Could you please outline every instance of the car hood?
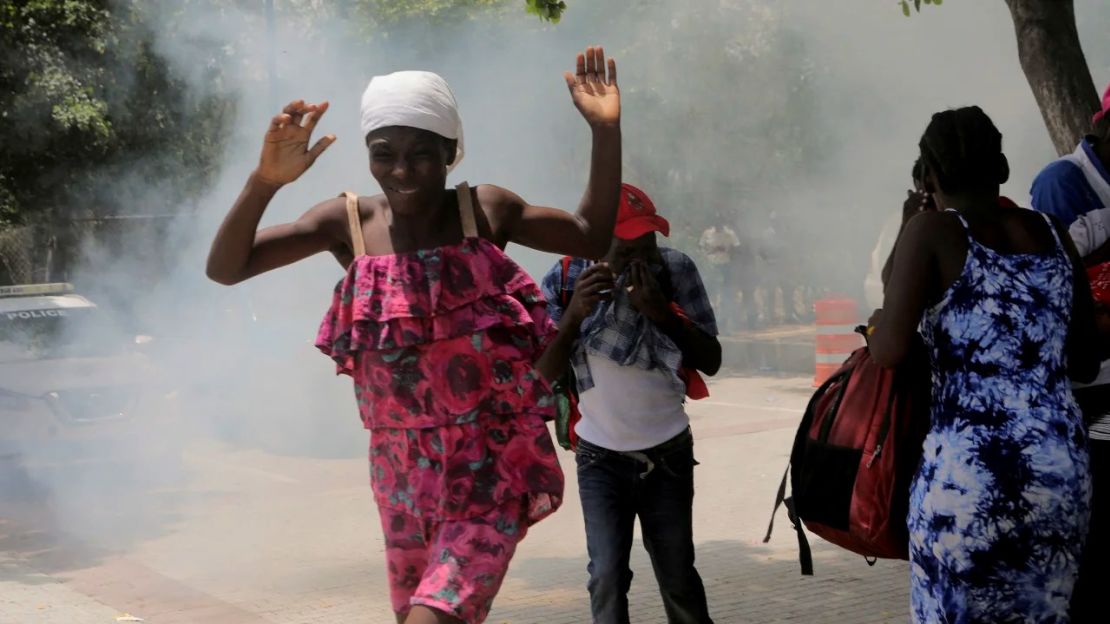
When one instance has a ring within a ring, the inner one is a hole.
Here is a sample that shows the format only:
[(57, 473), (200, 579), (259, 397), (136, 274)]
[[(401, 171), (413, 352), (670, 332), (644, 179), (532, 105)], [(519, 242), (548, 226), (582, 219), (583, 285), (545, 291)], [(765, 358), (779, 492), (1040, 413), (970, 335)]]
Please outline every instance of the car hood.
[(29, 396), (42, 396), (52, 392), (81, 389), (144, 385), (157, 379), (156, 371), (148, 358), (140, 354), (129, 354), (109, 357), (83, 358), (65, 358), (0, 362), (0, 389)]

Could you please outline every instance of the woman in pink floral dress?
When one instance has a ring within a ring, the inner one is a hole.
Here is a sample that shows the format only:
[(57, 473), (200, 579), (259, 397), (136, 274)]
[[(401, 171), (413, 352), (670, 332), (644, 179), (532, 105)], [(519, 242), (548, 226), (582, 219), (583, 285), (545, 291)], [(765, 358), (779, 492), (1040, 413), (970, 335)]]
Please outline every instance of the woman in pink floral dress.
[(331, 251), (347, 270), (318, 333), (317, 346), (335, 361), (338, 371), (352, 376), (362, 421), (371, 432), (370, 455), (371, 483), (383, 526), (392, 603), (399, 623), (476, 623), (484, 621), (517, 545), (531, 525), (553, 512), (562, 502), (563, 478), (544, 420), (553, 416), (553, 395), (537, 364), (555, 333), (537, 285), (502, 250), (509, 241), (557, 254), (600, 258), (608, 249), (618, 202), (621, 169), (620, 106), (615, 64), (591, 47), (577, 59), (577, 73), (565, 75), (573, 102), (591, 127), (593, 146), (589, 181), (577, 213), (529, 205), (509, 190), (490, 185), (445, 190), (447, 173), (463, 155), (462, 132), (453, 96), (442, 78), (419, 71), (374, 78), (363, 97), (362, 127), (370, 157), (370, 170), (384, 194), (364, 198), (350, 194), (318, 204), (294, 222), (258, 230), (261, 215), (280, 187), (297, 179), (336, 138), (330, 134), (309, 147), (310, 135), (329, 105), (295, 101), (272, 119), (257, 167), (217, 233), (207, 262), (209, 278), (230, 285), (324, 251)]

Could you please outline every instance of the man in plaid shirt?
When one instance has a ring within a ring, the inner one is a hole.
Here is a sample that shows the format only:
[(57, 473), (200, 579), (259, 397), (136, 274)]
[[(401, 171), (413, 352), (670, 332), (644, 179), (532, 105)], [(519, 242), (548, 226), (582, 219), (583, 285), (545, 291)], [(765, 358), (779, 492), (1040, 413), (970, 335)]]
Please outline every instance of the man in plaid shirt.
[(670, 624), (710, 624), (703, 583), (694, 566), (692, 518), (694, 453), (688, 418), (683, 407), (690, 377), (682, 369), (695, 369), (712, 376), (720, 368), (721, 352), (713, 310), (694, 262), (680, 251), (656, 245), (656, 234), (669, 235), (669, 226), (643, 191), (625, 183), (610, 251), (601, 263), (574, 258), (565, 271), (561, 261), (544, 277), (542, 285), (552, 317), (561, 325), (558, 342), (566, 346), (579, 394), (578, 444), (576, 454), (579, 487), (586, 527), (593, 622), (600, 624), (628, 624), (628, 593), (632, 576), (629, 565), (635, 519), (639, 517), (645, 546), (652, 561)]

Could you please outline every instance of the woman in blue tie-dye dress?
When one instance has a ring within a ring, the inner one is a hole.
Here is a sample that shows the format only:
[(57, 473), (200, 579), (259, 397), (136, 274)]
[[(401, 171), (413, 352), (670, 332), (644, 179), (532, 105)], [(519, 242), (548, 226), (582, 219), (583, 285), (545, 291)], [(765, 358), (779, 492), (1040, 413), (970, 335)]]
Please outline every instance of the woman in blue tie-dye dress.
[(1046, 217), (1028, 210), (998, 207), (998, 190), (1009, 174), (998, 131), (980, 108), (972, 107), (935, 114), (920, 143), (928, 187), (942, 211), (914, 216), (899, 241), (882, 313), (877, 315), (870, 345), (874, 358), (884, 365), (896, 365), (904, 356), (918, 328), (930, 352), (932, 368), (932, 421), (921, 464), (911, 490), (910, 514), (911, 600), (915, 623), (1067, 622), (1070, 597), (1087, 528), (1090, 487), (1085, 430), (1068, 379), (1089, 380), (1096, 374), (1099, 360), (1089, 289), (1070, 238)]

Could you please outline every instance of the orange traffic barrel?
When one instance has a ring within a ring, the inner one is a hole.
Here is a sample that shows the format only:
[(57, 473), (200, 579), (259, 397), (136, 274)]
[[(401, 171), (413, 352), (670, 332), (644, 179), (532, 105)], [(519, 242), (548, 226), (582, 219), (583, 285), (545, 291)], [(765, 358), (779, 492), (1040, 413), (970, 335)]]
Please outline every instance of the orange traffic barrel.
[(864, 344), (863, 339), (855, 330), (859, 323), (859, 313), (857, 303), (850, 299), (830, 299), (814, 301), (816, 324), (816, 360), (814, 386), (819, 386), (838, 370), (851, 353)]

